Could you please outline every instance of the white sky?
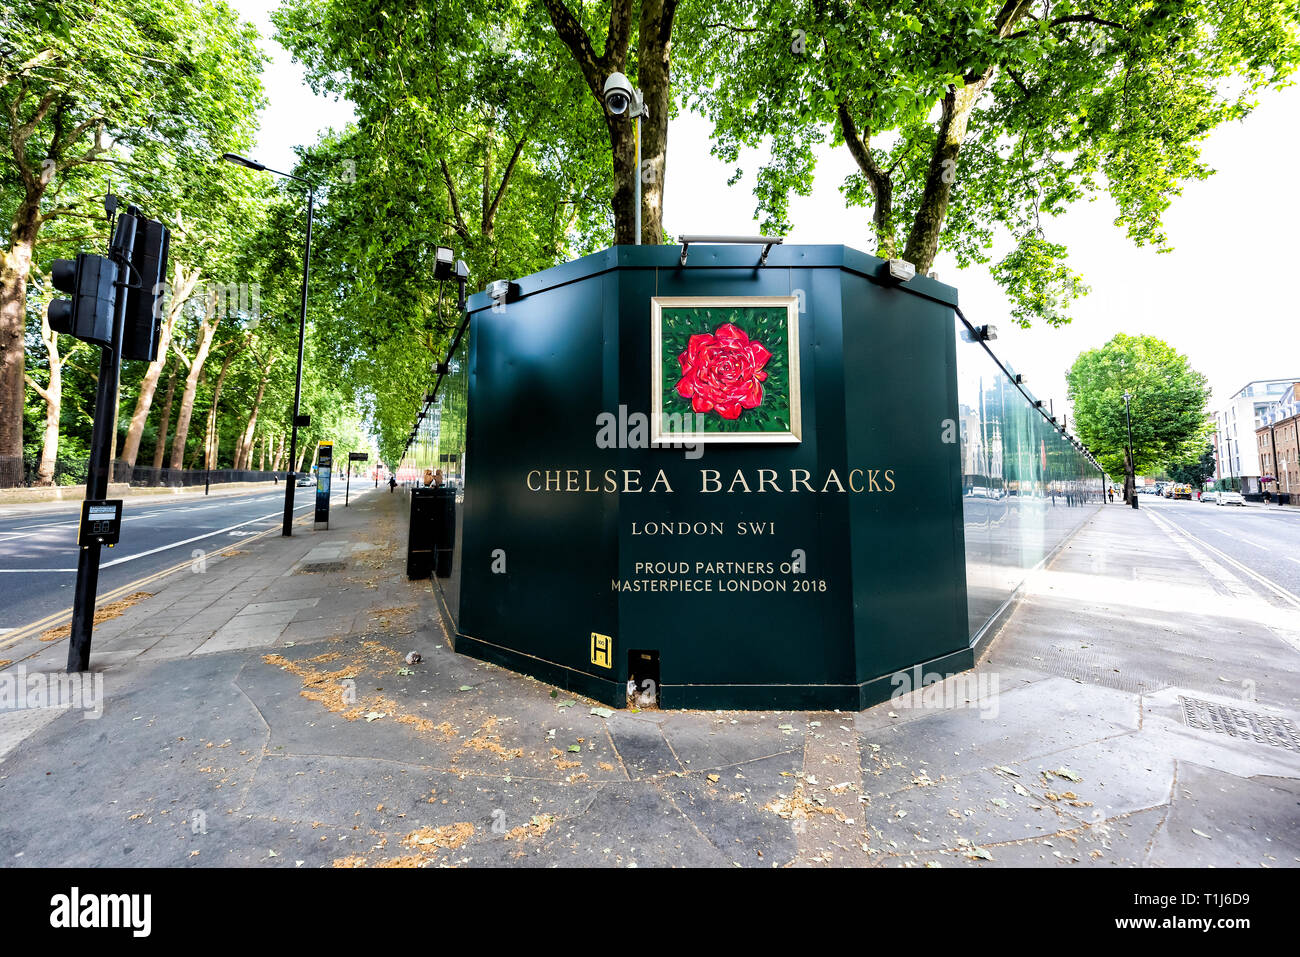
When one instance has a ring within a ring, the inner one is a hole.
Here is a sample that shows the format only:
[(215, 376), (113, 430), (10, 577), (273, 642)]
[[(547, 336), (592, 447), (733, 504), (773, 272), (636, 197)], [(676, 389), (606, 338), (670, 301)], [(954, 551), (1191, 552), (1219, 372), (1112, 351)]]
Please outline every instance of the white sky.
[[(1245, 122), (1219, 127), (1205, 144), (1202, 158), (1218, 172), (1207, 181), (1189, 183), (1164, 216), (1173, 252), (1162, 255), (1136, 247), (1111, 223), (1116, 212), (1107, 198), (1073, 207), (1064, 217), (1045, 223), (1049, 239), (1069, 247), (1072, 266), (1083, 274), (1093, 291), (1074, 307), (1075, 322), (1059, 330), (1043, 325), (1021, 331), (1007, 320), (1006, 300), (985, 269), (960, 270), (942, 256), (935, 267), (940, 280), (958, 287), (963, 311), (974, 322), (992, 322), (1000, 331), (993, 350), (1026, 375), (1032, 392), (1064, 409), (1065, 373), (1079, 352), (1101, 345), (1117, 332), (1154, 335), (1169, 342), (1210, 378), (1216, 408), (1249, 380), (1300, 375), (1300, 309), (1288, 288), (1299, 269), (1288, 265), (1297, 246), (1293, 224), (1300, 220), (1300, 196), (1290, 185), (1300, 140), (1294, 120), (1300, 113), (1300, 87), (1267, 96)], [(752, 177), (761, 156), (744, 155), (739, 165), (751, 172), (733, 188), (726, 185), (732, 170), (710, 155), (710, 125), (699, 116), (687, 115), (671, 124), (665, 191), (665, 221), (668, 233), (754, 234)], [(255, 158), (278, 169), (290, 169), (295, 160), (292, 146), (313, 144), (324, 129), (342, 127), (353, 117), (349, 104), (314, 96), (304, 83), (302, 68), (272, 39), (268, 13), (276, 4), (267, 0), (230, 0), (233, 7), (263, 33), (262, 47), (273, 59), (263, 76), (270, 104), (264, 113)], [(846, 150), (824, 151), (811, 197), (793, 199), (789, 243), (840, 243), (871, 251), (867, 236), (868, 210), (846, 208), (837, 188), (854, 166)]]

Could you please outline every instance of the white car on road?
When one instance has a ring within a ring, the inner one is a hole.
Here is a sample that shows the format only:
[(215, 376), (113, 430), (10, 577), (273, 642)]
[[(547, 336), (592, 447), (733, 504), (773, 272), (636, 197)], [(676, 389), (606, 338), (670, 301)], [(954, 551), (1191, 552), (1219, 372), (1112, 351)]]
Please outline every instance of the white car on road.
[(1240, 493), (1228, 490), (1226, 491), (1221, 491), (1217, 493), (1217, 504), (1221, 506), (1224, 505), (1235, 505), (1244, 506), (1244, 499)]

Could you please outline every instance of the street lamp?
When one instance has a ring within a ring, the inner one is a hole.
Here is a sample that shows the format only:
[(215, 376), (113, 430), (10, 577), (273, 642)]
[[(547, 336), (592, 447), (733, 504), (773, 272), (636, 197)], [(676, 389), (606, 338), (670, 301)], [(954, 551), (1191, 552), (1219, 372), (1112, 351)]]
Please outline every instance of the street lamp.
[[(1128, 440), (1128, 465), (1130, 476), (1126, 477), (1126, 491), (1130, 496), (1132, 508), (1137, 509), (1139, 505), (1136, 495), (1135, 478), (1135, 463), (1133, 458), (1131, 425), (1130, 402), (1132, 395), (1126, 390), (1123, 396), (1125, 403)], [(1127, 487), (1129, 477), (1133, 477), (1133, 485), (1131, 489)]]
[(297, 449), (297, 434), (300, 418), (305, 329), (310, 261), (311, 236), (314, 208), (314, 191), (311, 183), (302, 177), (276, 170), (241, 155), (227, 152), (221, 157), (227, 161), (254, 171), (264, 171), (303, 183), (307, 188), (308, 195), (307, 218), (302, 286), (295, 389), (292, 419), (291, 444), (288, 464), (290, 468), (285, 489), (285, 501), (282, 525), (282, 536), (291, 538), (296, 481)]
[(641, 121), (647, 114), (643, 96), (640, 90), (633, 87), (625, 75), (620, 72), (615, 72), (608, 77), (603, 87), (602, 101), (608, 113), (615, 118), (625, 117), (636, 120), (635, 138), (636, 144), (635, 197), (635, 245), (641, 245)]

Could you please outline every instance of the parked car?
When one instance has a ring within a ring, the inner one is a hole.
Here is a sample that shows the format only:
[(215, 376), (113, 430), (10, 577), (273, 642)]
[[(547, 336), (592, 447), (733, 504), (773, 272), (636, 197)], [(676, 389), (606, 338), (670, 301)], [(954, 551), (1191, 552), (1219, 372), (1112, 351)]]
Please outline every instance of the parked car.
[(1224, 505), (1235, 505), (1244, 506), (1245, 502), (1243, 496), (1238, 492), (1228, 490), (1217, 493), (1217, 504), (1221, 506)]
[(312, 473), (305, 472), (299, 473), (296, 482), (296, 487), (314, 487), (318, 484), (316, 478)]
[(1201, 499), (1202, 503), (1217, 503), (1220, 494), (1218, 491), (1210, 490), (1202, 493)]
[(1176, 500), (1180, 499), (1191, 500), (1193, 492), (1190, 486), (1181, 483), (1174, 486), (1173, 495), (1172, 497)]

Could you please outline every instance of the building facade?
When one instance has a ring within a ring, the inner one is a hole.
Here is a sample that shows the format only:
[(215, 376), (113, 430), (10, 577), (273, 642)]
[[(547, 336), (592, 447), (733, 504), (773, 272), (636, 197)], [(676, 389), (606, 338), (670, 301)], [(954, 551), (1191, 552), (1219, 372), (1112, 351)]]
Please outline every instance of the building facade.
[(1216, 456), (1216, 481), (1238, 488), (1243, 492), (1257, 494), (1262, 491), (1260, 476), (1272, 473), (1262, 468), (1257, 435), (1264, 424), (1264, 413), (1292, 392), (1300, 376), (1285, 379), (1256, 380), (1249, 383), (1233, 395), (1222, 409), (1214, 413), (1215, 429), (1213, 440)]
[(1292, 384), (1278, 401), (1265, 409), (1261, 416), (1261, 424), (1256, 433), (1262, 479), (1265, 490), (1278, 495), (1280, 501), (1300, 505), (1300, 381)]

